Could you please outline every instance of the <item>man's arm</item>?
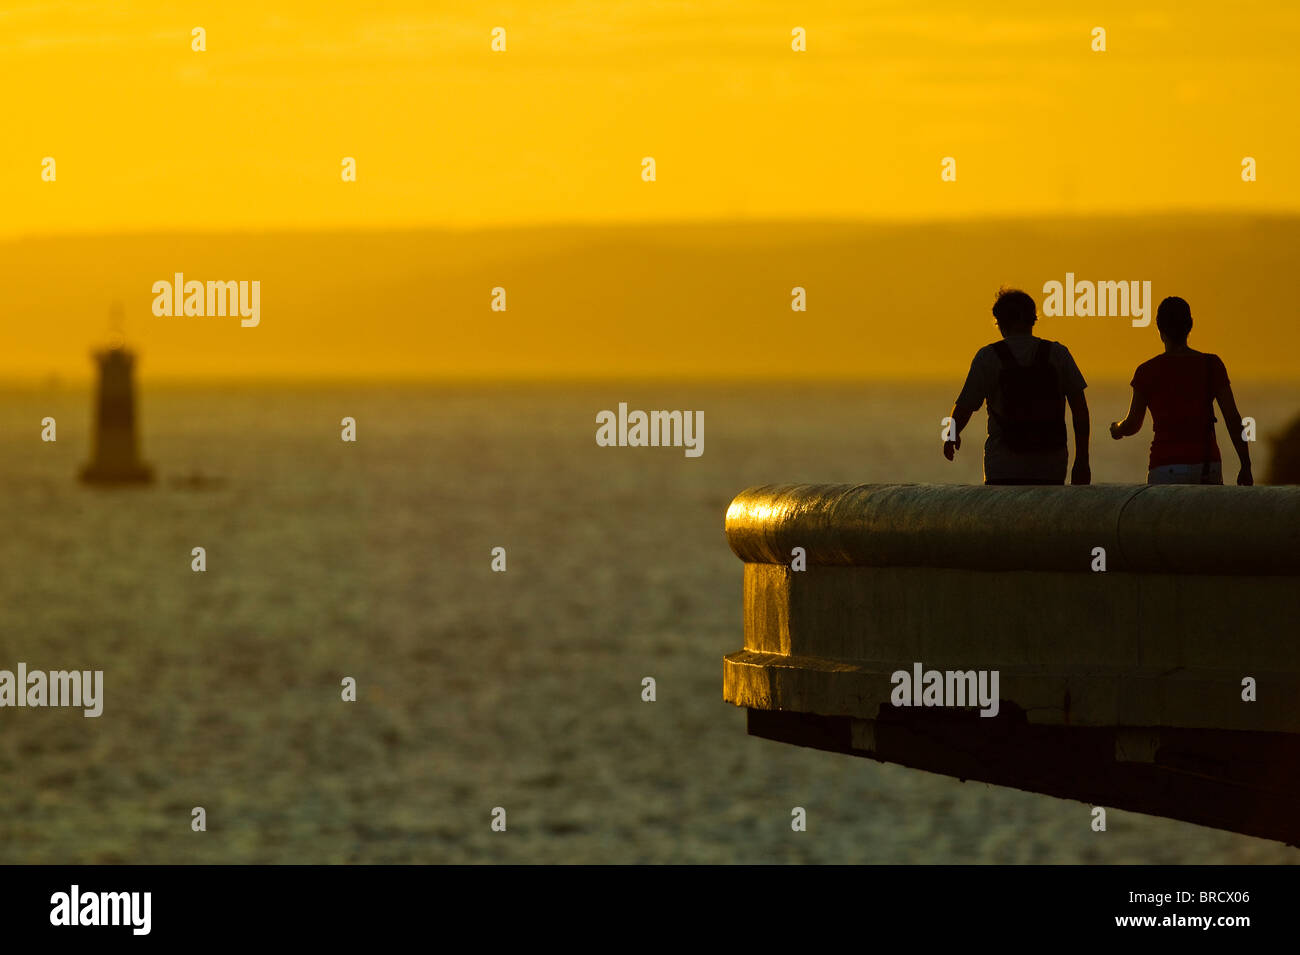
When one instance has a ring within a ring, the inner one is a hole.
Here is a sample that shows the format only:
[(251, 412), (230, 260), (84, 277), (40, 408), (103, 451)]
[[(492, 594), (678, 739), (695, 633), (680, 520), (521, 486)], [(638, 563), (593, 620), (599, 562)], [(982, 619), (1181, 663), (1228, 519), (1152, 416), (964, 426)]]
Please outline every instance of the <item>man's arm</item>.
[(981, 364), (981, 356), (985, 353), (983, 348), (973, 358), (961, 390), (954, 404), (951, 415), (955, 430), (952, 438), (944, 441), (943, 452), (946, 459), (952, 461), (956, 450), (961, 449), (960, 433), (968, 423), (974, 412), (982, 406), (987, 396), (985, 364)]
[(1118, 440), (1123, 437), (1137, 434), (1141, 429), (1143, 425), (1147, 408), (1145, 396), (1134, 386), (1129, 412), (1123, 421), (1113, 422), (1110, 426), (1110, 432), (1113, 439)]
[(1091, 481), (1089, 454), (1090, 419), (1086, 400), (1083, 390), (1078, 390), (1066, 395), (1071, 410), (1075, 440), (1075, 461), (1071, 474), (1071, 485), (1088, 485)]
[(1242, 435), (1242, 422), (1230, 384), (1225, 382), (1216, 395), (1231, 440), (1240, 461), (1240, 468), (1237, 484), (1244, 486), (1254, 485), (1248, 443)]
[(954, 460), (954, 452), (960, 449), (960, 433), (968, 423), (973, 411), (964, 408), (959, 404), (955, 404), (952, 411), (951, 416), (954, 422), (954, 435), (953, 440), (945, 440), (943, 447), (943, 452), (946, 459), (950, 461)]
[(1071, 474), (1071, 484), (1078, 485), (1091, 484), (1089, 453), (1090, 418), (1084, 391), (1087, 385), (1078, 367), (1068, 349), (1057, 343), (1054, 353), (1062, 390), (1070, 406), (1075, 436), (1075, 462)]

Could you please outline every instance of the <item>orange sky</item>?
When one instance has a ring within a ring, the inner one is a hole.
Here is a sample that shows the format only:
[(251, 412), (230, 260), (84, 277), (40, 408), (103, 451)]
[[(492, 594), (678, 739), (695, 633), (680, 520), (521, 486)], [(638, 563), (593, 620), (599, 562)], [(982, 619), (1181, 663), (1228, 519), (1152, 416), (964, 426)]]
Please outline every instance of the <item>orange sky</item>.
[[(878, 2), (735, 0), (712, 2), (358, 3), (136, 0), (125, 4), (17, 0), (0, 18), (0, 377), (86, 376), (88, 348), (107, 333), (110, 302), (122, 301), (144, 375), (178, 377), (727, 375), (953, 377), (989, 331), (988, 302), (1003, 281), (1037, 290), (1071, 270), (1096, 279), (1152, 279), (1158, 295), (1185, 293), (1206, 330), (1237, 331), (1238, 369), (1270, 376), (1294, 375), (1300, 323), (1276, 258), (1294, 246), (1295, 227), (1203, 226), (1193, 236), (1167, 217), (1148, 241), (1140, 228), (1091, 224), (1099, 217), (1176, 213), (1300, 215), (1299, 4), (1278, 0), (1231, 11), (1214, 2)], [(203, 319), (152, 316), (152, 283), (178, 272), (199, 280), (262, 280), (262, 324), (254, 330)], [(1091, 336), (1092, 366), (1118, 376), (1159, 344), (1107, 326), (1054, 323), (1042, 331), (1063, 339)], [(815, 223), (889, 220), (901, 227), (945, 220), (982, 223), (992, 216), (1030, 223), (914, 232), (841, 232)], [(808, 286), (809, 313), (791, 317), (790, 288)], [(837, 343), (787, 341), (792, 321)], [(489, 290), (509, 286), (510, 312), (488, 312)], [(519, 231), (568, 222), (614, 231)], [(1241, 181), (1242, 157), (1257, 159), (1258, 182)], [(356, 158), (358, 181), (341, 180), (342, 157)], [(807, 52), (791, 51), (793, 28), (806, 29)], [(941, 181), (942, 158), (956, 159), (956, 182)], [(206, 53), (191, 50), (193, 27), (206, 29)], [(491, 51), (493, 28), (506, 29), (506, 53)], [(642, 181), (644, 156), (657, 160), (657, 181)], [(1091, 51), (1096, 26), (1106, 29), (1106, 53)], [(56, 180), (42, 181), (42, 158), (55, 159)], [(646, 222), (676, 231), (627, 232)], [(140, 241), (91, 240), (127, 232)]]
[[(118, 230), (411, 225), (464, 226), (524, 222), (769, 218), (906, 218), (1181, 209), (1300, 210), (1295, 51), (1300, 42), (1300, 6), (1287, 1), (1253, 3), (1240, 14), (1213, 2), (888, 2), (545, 2), (510, 4), (186, 2), (20, 3), (0, 12), (0, 82), (6, 91), (0, 158), (0, 229), (5, 234)], [(1258, 182), (1242, 183), (1239, 162), (1248, 154), (1259, 160)], [(340, 181), (343, 156), (358, 160), (358, 182)], [(940, 160), (957, 159), (957, 182), (940, 182)], [(1090, 51), (1094, 26), (1107, 29), (1107, 53)], [(656, 157), (658, 180), (641, 182), (642, 157)], [(207, 53), (190, 50), (195, 25), (207, 30)], [(808, 52), (792, 52), (790, 32), (806, 28)], [(41, 181), (41, 159), (55, 157), (57, 182)], [(495, 26), (506, 28), (506, 53), (489, 49)]]

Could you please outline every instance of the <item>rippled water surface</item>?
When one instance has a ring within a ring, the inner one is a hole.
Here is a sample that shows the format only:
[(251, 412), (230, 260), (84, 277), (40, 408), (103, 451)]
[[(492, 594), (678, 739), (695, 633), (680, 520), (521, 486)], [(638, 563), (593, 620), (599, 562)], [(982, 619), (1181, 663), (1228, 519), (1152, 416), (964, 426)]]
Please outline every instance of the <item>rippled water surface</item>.
[[(1085, 805), (747, 737), (743, 712), (721, 702), (721, 656), (741, 646), (740, 563), (727, 548), (721, 526), (729, 498), (748, 485), (794, 481), (979, 481), (978, 438), (950, 465), (939, 456), (939, 424), (957, 387), (707, 388), (637, 384), (550, 388), (144, 388), (141, 405), (144, 453), (162, 479), (150, 489), (105, 491), (78, 486), (73, 477), (87, 454), (88, 395), (63, 389), (0, 393), (0, 668), (103, 668), (106, 698), (101, 719), (57, 709), (0, 709), (0, 862), (1293, 862), (1297, 853), (1274, 843), (1114, 810), (1106, 833), (1092, 833)], [(633, 408), (704, 410), (704, 455), (692, 460), (677, 449), (599, 449), (594, 415), (623, 401)], [(1126, 411), (1125, 389), (1093, 387), (1096, 481), (1143, 480), (1146, 439), (1113, 444), (1103, 426)], [(1239, 401), (1267, 433), (1300, 408), (1295, 388), (1239, 389)], [(42, 416), (58, 418), (58, 442), (39, 442)], [(358, 419), (358, 443), (339, 441), (341, 417)], [(791, 807), (807, 808), (808, 832), (790, 831)], [(490, 572), (490, 550), (506, 547), (508, 572)], [(192, 547), (207, 548), (207, 573), (190, 571)], [(642, 677), (657, 679), (658, 702), (641, 702)], [(357, 703), (339, 700), (344, 676), (358, 681)], [(207, 832), (190, 831), (192, 807), (206, 808)], [(507, 809), (508, 831), (490, 831), (492, 808)], [(179, 480), (196, 473), (215, 480), (199, 489)]]

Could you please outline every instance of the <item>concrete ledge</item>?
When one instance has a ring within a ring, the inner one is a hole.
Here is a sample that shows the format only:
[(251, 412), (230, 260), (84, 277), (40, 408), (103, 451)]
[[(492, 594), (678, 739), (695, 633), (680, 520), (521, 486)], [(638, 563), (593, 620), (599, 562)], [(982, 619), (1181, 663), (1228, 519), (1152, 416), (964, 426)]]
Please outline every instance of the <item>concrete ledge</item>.
[[(999, 667), (1000, 701), (1023, 713), (1027, 723), (1058, 726), (1205, 729), (1300, 734), (1300, 673), (1256, 672), (1259, 702), (1243, 704), (1236, 671), (1145, 668), (1056, 668), (1025, 666)], [(911, 669), (913, 660), (861, 664), (743, 650), (724, 656), (724, 698), (733, 704), (752, 709), (874, 719), (890, 711), (903, 711), (890, 705), (892, 672)], [(978, 712), (974, 706), (957, 712)]]
[(1083, 487), (994, 487), (947, 485), (770, 485), (747, 489), (733, 500), (726, 515), (726, 534), (732, 550), (746, 563), (788, 564), (793, 547), (804, 547), (810, 565), (913, 566), (998, 570), (1015, 569), (1088, 571), (1092, 547), (1105, 547), (1110, 571), (1234, 574), (1294, 574), (1300, 571), (1300, 487), (1231, 487), (1102, 485)]
[(987, 572), (948, 568), (813, 566), (802, 572), (774, 564), (747, 564), (744, 570), (744, 646), (751, 650), (858, 662), (909, 659), (944, 667), (1039, 665), (1065, 666), (1239, 669), (1238, 680), (1257, 669), (1300, 672), (1300, 639), (1291, 637), (1300, 618), (1300, 582), (1293, 577), (1013, 571)]
[[(727, 542), (744, 563), (744, 648), (724, 658), (724, 699), (749, 710), (751, 734), (925, 769), (1294, 841), (1300, 830), (1293, 808), (1300, 799), (1300, 525), (1300, 487), (984, 487), (917, 485), (781, 485), (748, 489), (731, 502), (726, 521)], [(996, 708), (935, 697), (933, 706), (895, 706), (892, 674), (921, 669), (984, 673)], [(1105, 572), (1093, 568), (1096, 547), (1105, 548)], [(1243, 699), (1243, 681), (1253, 687), (1253, 699)]]
[[(1300, 817), (1295, 812), (1296, 792), (1300, 790), (1300, 739), (1293, 735), (1195, 730), (1163, 730), (1159, 734), (1097, 728), (1044, 726), (1027, 723), (1012, 709), (993, 719), (933, 711), (869, 720), (750, 709), (748, 713), (748, 734), (781, 742), (888, 762), (954, 777), (1013, 787), (1102, 806), (1158, 815), (1300, 845)], [(1086, 811), (1079, 811), (1079, 825), (1088, 825)], [(1138, 753), (1129, 753), (1138, 736)]]

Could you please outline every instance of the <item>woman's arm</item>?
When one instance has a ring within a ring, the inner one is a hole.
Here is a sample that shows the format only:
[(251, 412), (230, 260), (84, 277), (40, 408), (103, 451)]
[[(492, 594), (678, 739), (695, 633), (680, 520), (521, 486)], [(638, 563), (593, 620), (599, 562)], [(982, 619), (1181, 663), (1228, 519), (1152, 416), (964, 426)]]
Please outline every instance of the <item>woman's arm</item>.
[(1134, 386), (1130, 408), (1124, 421), (1114, 422), (1110, 425), (1110, 431), (1112, 438), (1118, 440), (1123, 437), (1137, 434), (1141, 429), (1144, 422), (1147, 406), (1145, 396)]
[(1225, 382), (1216, 395), (1229, 435), (1238, 456), (1241, 465), (1237, 481), (1238, 485), (1253, 485), (1253, 477), (1248, 442), (1244, 439), (1242, 422), (1230, 384)]

